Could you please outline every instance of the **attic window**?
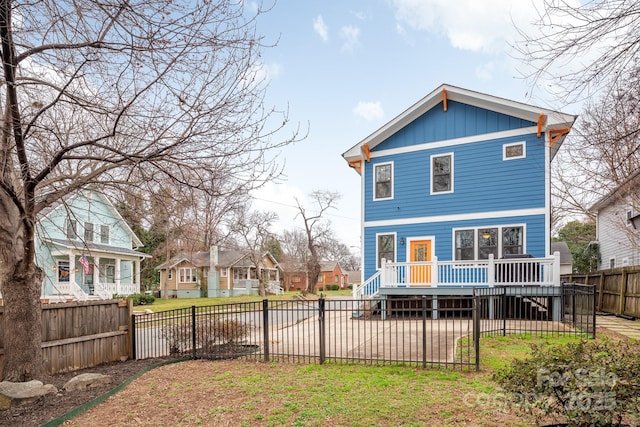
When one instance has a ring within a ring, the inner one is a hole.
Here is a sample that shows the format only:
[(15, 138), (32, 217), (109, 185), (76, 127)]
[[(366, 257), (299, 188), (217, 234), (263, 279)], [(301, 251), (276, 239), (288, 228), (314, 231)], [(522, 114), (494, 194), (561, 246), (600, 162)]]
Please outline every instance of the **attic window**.
[(525, 158), (526, 156), (526, 146), (524, 142), (519, 142), (517, 143), (511, 143), (503, 145), (503, 160), (511, 160)]

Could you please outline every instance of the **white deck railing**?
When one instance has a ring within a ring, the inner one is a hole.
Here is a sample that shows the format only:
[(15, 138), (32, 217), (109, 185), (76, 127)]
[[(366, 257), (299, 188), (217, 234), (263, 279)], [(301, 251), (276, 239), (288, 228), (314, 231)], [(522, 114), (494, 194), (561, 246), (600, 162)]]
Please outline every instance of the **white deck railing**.
[(552, 257), (543, 258), (494, 259), (491, 254), (488, 260), (468, 261), (438, 261), (437, 256), (432, 261), (422, 262), (386, 262), (383, 258), (381, 268), (361, 285), (353, 289), (353, 297), (357, 299), (378, 294), (380, 288), (436, 287), (440, 286), (453, 287), (492, 287), (497, 285), (534, 286), (560, 286), (560, 256), (557, 251)]

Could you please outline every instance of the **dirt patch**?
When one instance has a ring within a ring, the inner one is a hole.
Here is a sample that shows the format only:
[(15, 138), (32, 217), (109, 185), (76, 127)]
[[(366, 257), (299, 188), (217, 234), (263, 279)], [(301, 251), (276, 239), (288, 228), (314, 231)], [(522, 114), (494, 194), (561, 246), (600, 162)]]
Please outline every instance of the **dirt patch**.
[[(53, 384), (58, 389), (58, 393), (44, 396), (35, 403), (27, 406), (0, 410), (0, 426), (21, 426), (26, 427), (39, 426), (59, 417), (105, 393), (111, 390), (147, 368), (163, 361), (163, 359), (147, 359), (143, 360), (131, 360), (123, 362), (115, 362), (72, 372), (39, 378), (44, 384)], [(113, 378), (113, 383), (85, 390), (79, 390), (67, 392), (63, 388), (64, 384), (70, 379), (77, 375), (88, 372), (109, 375)]]

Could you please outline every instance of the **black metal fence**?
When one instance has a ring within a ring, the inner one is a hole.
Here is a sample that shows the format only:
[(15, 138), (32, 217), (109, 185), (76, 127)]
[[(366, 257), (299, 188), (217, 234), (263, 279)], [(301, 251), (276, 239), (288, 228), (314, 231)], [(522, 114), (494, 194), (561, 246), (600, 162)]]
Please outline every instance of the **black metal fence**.
[(138, 359), (156, 357), (223, 358), (239, 357), (266, 361), (279, 360), (300, 363), (326, 363), (404, 364), (422, 367), (450, 367), (464, 369), (480, 369), (480, 335), (515, 333), (558, 334), (585, 334), (592, 337), (595, 331), (594, 294), (593, 287), (581, 285), (565, 285), (560, 288), (517, 288), (513, 287), (476, 289), (471, 296), (433, 296), (390, 298), (382, 300), (321, 299), (317, 300), (277, 300), (195, 307), (133, 316), (133, 356)]

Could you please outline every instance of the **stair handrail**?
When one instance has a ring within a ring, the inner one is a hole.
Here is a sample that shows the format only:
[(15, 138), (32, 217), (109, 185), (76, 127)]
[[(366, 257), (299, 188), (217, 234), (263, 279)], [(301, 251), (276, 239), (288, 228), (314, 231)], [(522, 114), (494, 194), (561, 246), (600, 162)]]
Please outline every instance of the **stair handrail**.
[(370, 276), (365, 282), (360, 285), (353, 287), (353, 299), (356, 300), (361, 299), (366, 296), (372, 297), (378, 293), (381, 283), (382, 269), (377, 271), (374, 275)]

